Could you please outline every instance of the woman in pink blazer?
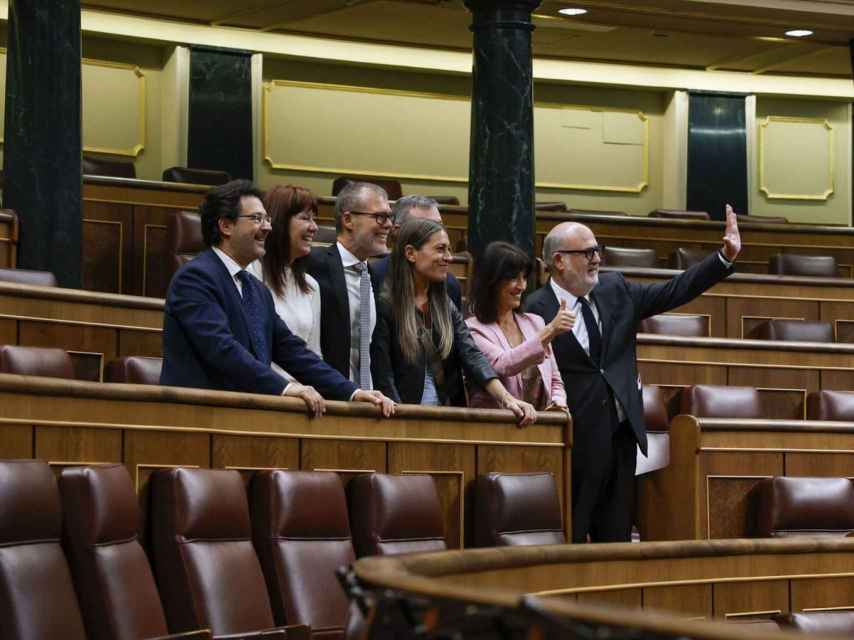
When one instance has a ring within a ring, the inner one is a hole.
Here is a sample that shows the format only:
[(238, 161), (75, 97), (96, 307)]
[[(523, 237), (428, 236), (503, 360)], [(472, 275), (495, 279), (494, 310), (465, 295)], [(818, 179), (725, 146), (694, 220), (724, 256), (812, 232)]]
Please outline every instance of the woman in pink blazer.
[[(548, 325), (537, 315), (519, 312), (522, 293), (526, 290), (528, 277), (534, 266), (533, 260), (519, 248), (505, 242), (493, 242), (487, 246), (478, 263), (472, 280), (469, 298), (473, 316), (466, 320), (477, 345), (492, 365), (508, 392), (517, 398), (532, 403), (537, 410), (566, 409), (567, 401), (562, 379), (550, 345), (555, 336), (571, 329), (574, 323), (574, 314), (562, 308)], [(481, 389), (472, 387), (469, 396), (469, 406), (476, 407), (493, 408), (497, 406), (490, 396)]]

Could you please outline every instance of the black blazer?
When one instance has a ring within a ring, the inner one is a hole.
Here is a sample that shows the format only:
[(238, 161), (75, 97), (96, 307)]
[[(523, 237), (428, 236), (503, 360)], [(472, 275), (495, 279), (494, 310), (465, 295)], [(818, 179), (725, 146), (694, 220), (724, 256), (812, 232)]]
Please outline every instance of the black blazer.
[[(646, 454), (647, 441), (643, 415), (642, 395), (638, 385), (636, 338), (640, 320), (685, 304), (731, 273), (715, 252), (696, 265), (664, 283), (644, 284), (628, 281), (618, 272), (600, 273), (598, 284), (591, 293), (599, 312), (603, 330), (603, 348), (601, 368), (595, 365), (570, 331), (555, 338), (552, 344), (567, 394), (568, 406), (573, 417), (575, 445), (579, 451), (609, 450), (611, 446), (602, 444), (599, 439), (612, 437), (609, 429), (599, 428), (609, 413), (609, 387), (624, 409), (642, 451)], [(558, 312), (559, 303), (549, 282), (526, 299), (525, 310), (541, 316), (548, 324)]]
[[(371, 261), (378, 287), (375, 291), (375, 295), (379, 297), (384, 280), (389, 268), (390, 260), (390, 254)], [(446, 282), (446, 288), (448, 296), (458, 309), (462, 310), (462, 296), (461, 285), (455, 276), (449, 271)]]
[[(307, 271), (317, 280), (320, 289), (321, 301), (321, 331), (320, 342), (324, 360), (348, 379), (350, 378), (350, 356), (351, 342), (349, 302), (343, 264), (336, 242), (327, 247), (314, 247), (308, 257)], [(369, 261), (369, 272), (375, 297), (380, 289), (372, 266)]]
[[(381, 297), (377, 302), (378, 318), (371, 345), (371, 365), (374, 387), (395, 401), (410, 404), (420, 404), (424, 386), (426, 360), (423, 352), (419, 354), (419, 360), (413, 364), (403, 358), (398, 337), (398, 329), (390, 304)], [(467, 406), (462, 373), (464, 369), (468, 379), (483, 387), (489, 380), (498, 377), (486, 358), (473, 341), (468, 328), (457, 308), (452, 303), (450, 312), (454, 333), (453, 349), (443, 363), (445, 383), (441, 388), (437, 383), (437, 391), (442, 405)], [(438, 337), (434, 330), (433, 341), (438, 344)]]

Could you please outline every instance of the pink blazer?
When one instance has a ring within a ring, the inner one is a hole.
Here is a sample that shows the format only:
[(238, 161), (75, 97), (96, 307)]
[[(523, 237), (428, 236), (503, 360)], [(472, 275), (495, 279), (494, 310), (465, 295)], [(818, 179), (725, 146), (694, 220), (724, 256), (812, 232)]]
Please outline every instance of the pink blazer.
[[(521, 373), (530, 366), (537, 366), (543, 381), (549, 403), (567, 406), (566, 394), (552, 348), (544, 349), (538, 337), (545, 324), (540, 316), (528, 313), (517, 313), (516, 318), (524, 339), (520, 345), (512, 348), (500, 327), (497, 323), (485, 324), (472, 317), (465, 320), (477, 345), (495, 370), (508, 392), (517, 398), (522, 399), (522, 384)], [(490, 395), (481, 389), (472, 389), (469, 400), (470, 406), (488, 408), (497, 406)]]

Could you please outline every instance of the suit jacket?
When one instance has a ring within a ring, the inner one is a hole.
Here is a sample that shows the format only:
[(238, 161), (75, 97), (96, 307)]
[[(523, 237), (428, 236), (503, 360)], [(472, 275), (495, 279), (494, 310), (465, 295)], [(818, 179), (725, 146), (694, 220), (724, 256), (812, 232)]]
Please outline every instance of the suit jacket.
[[(601, 369), (594, 364), (571, 332), (556, 337), (552, 345), (568, 397), (568, 406), (573, 417), (575, 443), (580, 451), (595, 451), (603, 438), (611, 438), (610, 429), (602, 427), (611, 411), (609, 389), (622, 405), (642, 452), (646, 454), (647, 443), (641, 394), (638, 383), (636, 351), (636, 335), (641, 320), (685, 304), (731, 273), (715, 252), (696, 265), (664, 283), (644, 284), (627, 281), (620, 272), (600, 273), (598, 284), (591, 293), (600, 314), (603, 346)], [(525, 309), (540, 316), (547, 322), (552, 321), (560, 305), (549, 282), (526, 299)]]
[[(350, 378), (350, 354), (351, 344), (349, 300), (342, 259), (336, 243), (326, 247), (314, 247), (308, 257), (307, 271), (316, 279), (320, 288), (321, 300), (321, 329), (320, 344), (324, 360), (346, 378)], [(369, 261), (369, 272), (375, 298), (379, 290), (373, 267)]]
[(241, 297), (227, 268), (214, 252), (208, 249), (177, 271), (170, 284), (164, 311), (163, 348), (164, 359), (160, 382), (166, 385), (281, 395), (287, 382), (269, 366), (272, 360), (302, 383), (313, 386), (326, 398), (348, 400), (356, 387), (310, 351), (303, 340), (292, 334), (276, 313), (272, 298), (267, 288), (255, 278), (249, 278), (243, 286), (251, 286), (264, 306), (264, 331), (268, 348), (266, 353), (254, 354)]
[[(523, 342), (515, 347), (511, 347), (503, 331), (497, 323), (484, 324), (474, 317), (466, 319), (475, 342), (497, 373), (508, 392), (518, 399), (525, 399), (523, 395), (522, 372), (535, 365), (538, 369), (546, 392), (546, 402), (565, 406), (567, 401), (563, 383), (553, 352), (550, 348), (543, 349), (539, 334), (544, 327), (544, 320), (538, 315), (517, 312), (516, 317), (519, 328), (523, 336)], [(496, 408), (497, 404), (484, 390), (473, 388), (470, 393), (469, 405), (473, 407)]]
[[(371, 362), (374, 387), (395, 401), (410, 404), (420, 404), (424, 388), (426, 357), (421, 351), (417, 362), (411, 363), (404, 358), (400, 348), (398, 329), (391, 306), (387, 300), (381, 298), (377, 300), (378, 318), (371, 345)], [(463, 368), (471, 381), (481, 386), (497, 376), (485, 357), (475, 344), (461, 314), (454, 305), (450, 305), (451, 320), (454, 332), (453, 347), (448, 357), (442, 362), (445, 381), (443, 385), (436, 384), (440, 401), (443, 405), (466, 406), (466, 398), (462, 375)], [(433, 342), (438, 345), (439, 339), (434, 331)]]
[[(388, 270), (390, 262), (390, 254), (371, 261), (374, 271), (375, 277), (378, 287), (374, 292), (378, 296)], [(446, 282), (447, 295), (456, 306), (458, 310), (462, 310), (462, 292), (460, 283), (454, 275), (449, 271)]]

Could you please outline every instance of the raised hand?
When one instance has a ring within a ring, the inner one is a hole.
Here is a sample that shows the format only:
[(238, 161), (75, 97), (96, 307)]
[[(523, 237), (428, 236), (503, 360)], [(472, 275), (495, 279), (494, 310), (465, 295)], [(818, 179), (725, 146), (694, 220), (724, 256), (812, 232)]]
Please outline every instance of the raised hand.
[(545, 348), (554, 338), (563, 333), (571, 330), (575, 324), (576, 314), (566, 308), (566, 300), (561, 300), (559, 310), (553, 319), (544, 328), (540, 335), (541, 342)]
[(741, 238), (738, 226), (736, 215), (730, 204), (726, 204), (726, 224), (725, 233), (723, 237), (723, 245), (722, 252), (725, 258), (731, 262), (735, 261), (741, 249)]

